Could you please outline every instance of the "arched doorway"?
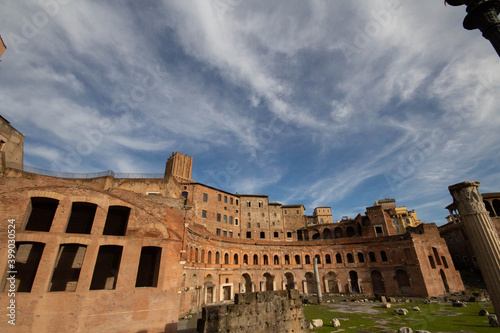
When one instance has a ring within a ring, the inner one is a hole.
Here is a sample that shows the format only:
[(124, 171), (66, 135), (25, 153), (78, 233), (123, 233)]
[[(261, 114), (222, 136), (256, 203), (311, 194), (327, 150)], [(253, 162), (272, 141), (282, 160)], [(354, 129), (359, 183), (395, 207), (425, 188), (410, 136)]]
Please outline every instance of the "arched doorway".
[(332, 233), (330, 229), (329, 228), (325, 228), (323, 231), (323, 239), (332, 239), (333, 237), (332, 238)]
[(273, 277), (270, 273), (266, 273), (263, 275), (265, 279), (265, 290), (268, 291), (273, 291), (274, 289), (274, 275)]
[(305, 278), (307, 289), (307, 294), (313, 294), (317, 293), (316, 285), (314, 279), (314, 275), (311, 273), (309, 272), (305, 274)]
[(350, 271), (349, 274), (350, 283), (351, 287), (351, 292), (354, 293), (360, 293), (360, 291), (358, 279), (358, 275), (356, 271)]
[(208, 274), (205, 278), (204, 280), (204, 284), (206, 292), (206, 303), (209, 304), (214, 302), (214, 291), (215, 285), (214, 287), (212, 275)]
[(290, 290), (295, 289), (295, 283), (293, 274), (288, 272), (288, 273), (285, 274), (286, 286), (286, 290)]
[(242, 275), (243, 279), (243, 283), (245, 287), (245, 293), (252, 292), (252, 283), (251, 278), (249, 274), (246, 273)]
[(441, 268), (440, 273), (443, 283), (445, 290), (446, 293), (449, 293), (450, 291), (446, 276), (443, 270)]
[(328, 292), (331, 293), (339, 293), (337, 279), (337, 275), (333, 272), (329, 272), (325, 277), (325, 283), (328, 289)]
[(312, 236), (313, 234), (312, 239), (315, 240), (320, 239), (321, 237), (321, 235), (318, 229), (314, 229), (313, 231), (312, 229)]
[(400, 294), (411, 294), (412, 290), (411, 289), (410, 280), (408, 275), (407, 272), (401, 269), (397, 269), (399, 270), (396, 270), (396, 278), (399, 289)]
[(346, 228), (346, 237), (352, 237), (356, 234), (355, 233), (354, 227), (350, 226)]
[(375, 270), (371, 272), (371, 277), (373, 292), (376, 295), (386, 294), (386, 291), (384, 281), (381, 272)]

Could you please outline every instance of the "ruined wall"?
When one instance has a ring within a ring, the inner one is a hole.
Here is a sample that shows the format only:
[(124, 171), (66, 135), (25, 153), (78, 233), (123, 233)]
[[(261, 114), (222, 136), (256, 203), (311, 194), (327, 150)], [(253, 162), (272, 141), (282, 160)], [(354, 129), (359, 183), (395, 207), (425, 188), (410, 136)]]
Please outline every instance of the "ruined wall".
[[(14, 165), (19, 168), (22, 168), (23, 164), (23, 146), (24, 136), (13, 127), (10, 124), (7, 120), (0, 116), (0, 173), (4, 171), (6, 167), (10, 165)], [(0, 45), (2, 45), (1, 41)]]
[(198, 323), (198, 332), (202, 333), (221, 332), (230, 332), (253, 333), (257, 332), (280, 333), (286, 333), (291, 332), (304, 333), (308, 332), (308, 323), (303, 311), (301, 302), (298, 291), (294, 290), (286, 291), (254, 293), (237, 294), (235, 298), (235, 304), (216, 306), (208, 306), (203, 309), (202, 318)]
[[(5, 273), (7, 265), (7, 219), (15, 219), (16, 261), (15, 291), (16, 311), (16, 327), (8, 325), (6, 321), (0, 322), (0, 332), (20, 331), (54, 332), (103, 331), (176, 332), (179, 309), (182, 274), (181, 254), (185, 219), (189, 217), (189, 211), (183, 210), (183, 200), (148, 196), (117, 188), (102, 189), (107, 179), (83, 180), (62, 179), (25, 173), (17, 171), (11, 174), (17, 177), (0, 177), (0, 267)], [(10, 287), (3, 279), (1, 286), (0, 306), (6, 308), (10, 298), (7, 292)]]

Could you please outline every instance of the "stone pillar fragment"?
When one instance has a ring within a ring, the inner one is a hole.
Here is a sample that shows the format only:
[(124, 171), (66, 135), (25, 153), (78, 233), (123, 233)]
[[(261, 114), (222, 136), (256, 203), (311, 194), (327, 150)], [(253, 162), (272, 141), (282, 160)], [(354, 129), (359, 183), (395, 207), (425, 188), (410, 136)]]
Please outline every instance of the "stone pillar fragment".
[(486, 209), (481, 195), (478, 190), (479, 182), (475, 181), (469, 181), (449, 186), (449, 190), (458, 209), (464, 228), (469, 239), (492, 301), (494, 309), (496, 314), (500, 314), (500, 240)]
[(320, 281), (317, 258), (316, 257), (313, 259), (314, 271), (315, 279), (317, 291), (317, 294), (318, 304), (321, 304), (322, 300), (322, 294)]

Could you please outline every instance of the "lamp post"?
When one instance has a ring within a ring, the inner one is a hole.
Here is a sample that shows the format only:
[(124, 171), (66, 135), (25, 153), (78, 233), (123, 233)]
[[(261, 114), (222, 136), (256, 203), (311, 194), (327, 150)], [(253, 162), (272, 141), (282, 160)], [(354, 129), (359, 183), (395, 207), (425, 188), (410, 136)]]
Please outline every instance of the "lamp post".
[(500, 20), (498, 16), (500, 12), (500, 0), (445, 0), (448, 5), (455, 6), (466, 5), (467, 14), (463, 23), (463, 27), (468, 30), (472, 30), (479, 29), (482, 33), (484, 38), (488, 39), (491, 43), (500, 57)]

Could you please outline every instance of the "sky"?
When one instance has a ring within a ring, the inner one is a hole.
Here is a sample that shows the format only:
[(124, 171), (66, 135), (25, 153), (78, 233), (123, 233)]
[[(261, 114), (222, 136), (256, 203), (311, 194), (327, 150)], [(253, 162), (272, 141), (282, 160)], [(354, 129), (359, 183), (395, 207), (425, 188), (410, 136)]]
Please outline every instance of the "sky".
[(500, 99), (500, 61), (490, 43), (477, 31), (466, 31), (462, 26), (466, 7), (445, 6), (441, 0), (410, 1), (256, 0), (80, 1), (70, 0), (16, 1), (1, 0), (0, 33), (7, 47), (0, 64), (0, 114), (24, 135), (25, 165), (62, 172), (95, 172), (107, 170), (123, 173), (164, 173), (166, 159), (176, 150), (194, 157), (193, 180), (230, 192), (269, 195), (269, 200), (289, 204), (304, 204), (308, 215), (318, 206), (332, 206), (334, 220), (362, 213), (378, 199), (395, 198), (398, 205), (415, 209), (421, 221), (443, 224), (448, 213), (444, 208), (452, 201), (447, 186), (467, 180), (481, 181), (480, 192), (500, 192), (500, 138), (498, 110)]

